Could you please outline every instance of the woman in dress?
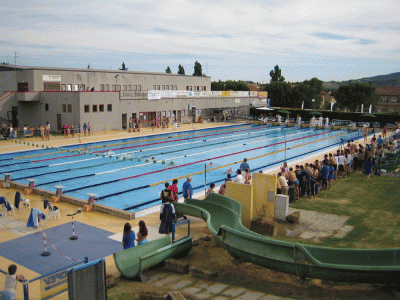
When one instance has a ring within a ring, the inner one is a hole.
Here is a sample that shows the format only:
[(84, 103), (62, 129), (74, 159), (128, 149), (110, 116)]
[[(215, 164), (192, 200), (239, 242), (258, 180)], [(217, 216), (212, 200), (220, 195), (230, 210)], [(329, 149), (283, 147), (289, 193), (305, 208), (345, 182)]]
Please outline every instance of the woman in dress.
[(164, 198), (164, 202), (161, 206), (160, 213), (160, 217), (161, 223), (159, 229), (159, 233), (162, 234), (170, 235), (172, 231), (173, 224), (175, 219), (175, 210), (174, 205), (170, 203), (171, 201), (170, 197), (169, 196), (165, 196)]
[(123, 249), (128, 249), (134, 247), (135, 247), (135, 234), (133, 230), (132, 232), (132, 228), (129, 222), (124, 225), (123, 239), (122, 241)]
[(139, 245), (144, 244), (148, 242), (147, 235), (148, 237), (148, 231), (144, 221), (142, 220), (140, 221), (139, 222), (139, 231), (137, 235), (136, 242), (137, 240), (137, 245)]

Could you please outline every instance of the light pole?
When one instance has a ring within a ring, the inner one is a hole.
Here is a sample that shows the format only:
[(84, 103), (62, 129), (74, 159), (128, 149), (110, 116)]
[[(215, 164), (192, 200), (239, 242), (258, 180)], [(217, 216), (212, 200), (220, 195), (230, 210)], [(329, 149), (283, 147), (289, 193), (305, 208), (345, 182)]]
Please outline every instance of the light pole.
[(117, 79), (119, 75), (117, 74), (115, 77), (116, 80), (116, 84), (115, 91), (117, 91)]

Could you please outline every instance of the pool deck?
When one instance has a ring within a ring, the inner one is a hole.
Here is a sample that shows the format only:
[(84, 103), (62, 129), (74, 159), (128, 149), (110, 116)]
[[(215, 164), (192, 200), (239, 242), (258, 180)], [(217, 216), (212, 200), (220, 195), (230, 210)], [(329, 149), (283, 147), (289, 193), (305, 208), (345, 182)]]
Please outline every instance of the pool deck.
[[(171, 128), (162, 130), (141, 129), (141, 132), (131, 133), (124, 131), (117, 131), (95, 132), (91, 136), (83, 137), (65, 138), (61, 136), (53, 136), (50, 141), (42, 141), (38, 138), (30, 138), (19, 140), (17, 144), (13, 141), (0, 141), (0, 153), (23, 151), (42, 148), (42, 145), (58, 147), (67, 145), (108, 140), (112, 139), (142, 136), (169, 132), (173, 132)], [(127, 219), (98, 211), (86, 213), (84, 212), (74, 215), (74, 221), (105, 230), (113, 234), (109, 238), (120, 242), (122, 238), (122, 230)], [(16, 211), (14, 216), (11, 212), (6, 218), (0, 217), (0, 243), (8, 242), (38, 231), (32, 228), (27, 228), (26, 223), (30, 213), (30, 208), (23, 207)], [(44, 230), (71, 222), (71, 217), (66, 215), (76, 213), (79, 206), (64, 202), (58, 202), (56, 206), (60, 208), (61, 220), (52, 220), (44, 221), (40, 228)], [(24, 195), (23, 191), (24, 186), (0, 189), (0, 196), (4, 196), (13, 205), (16, 191), (20, 191), (24, 197), (29, 199), (32, 208), (40, 208), (47, 216), (47, 211), (43, 209), (42, 195), (38, 194)], [(144, 220), (149, 230), (149, 240), (161, 237), (158, 233), (159, 217), (158, 208), (145, 215), (141, 215), (139, 219), (129, 220), (136, 233), (139, 220)], [(191, 234), (197, 240), (207, 234), (204, 221), (194, 218), (189, 218), (191, 222)], [(195, 124), (184, 124), (179, 127), (178, 131), (209, 128), (224, 125), (224, 123), (197, 123)], [(116, 268), (111, 254), (106, 257), (106, 265), (107, 273), (117, 277), (121, 276)], [(23, 274), (26, 278), (31, 279), (41, 275), (17, 263), (18, 269), (17, 274)], [(29, 285), (30, 299), (40, 299), (40, 286), (38, 282)], [(323, 157), (322, 153), (304, 157), (298, 161), (289, 163), (289, 165), (300, 164), (306, 162), (310, 162)], [(0, 269), (6, 271), (9, 265), (16, 262), (0, 256)], [(18, 284), (16, 295), (17, 299), (23, 299), (23, 291), (22, 284)], [(178, 231), (178, 235), (185, 235), (186, 226), (182, 226)], [(5, 275), (0, 274), (0, 287), (4, 286)], [(68, 294), (64, 293), (52, 299), (66, 299)], [(203, 198), (204, 192), (194, 194), (194, 198)], [(267, 170), (267, 173), (277, 174), (277, 168)], [(89, 256), (92, 245), (88, 245), (87, 251)], [(333, 152), (330, 148), (325, 153)], [(232, 125), (232, 123), (225, 123), (225, 125)]]

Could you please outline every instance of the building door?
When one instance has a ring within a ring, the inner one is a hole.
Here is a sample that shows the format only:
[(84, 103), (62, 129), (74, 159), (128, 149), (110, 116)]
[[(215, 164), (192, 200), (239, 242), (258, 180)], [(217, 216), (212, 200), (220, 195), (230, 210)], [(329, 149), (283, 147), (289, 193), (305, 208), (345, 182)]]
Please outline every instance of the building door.
[(28, 82), (18, 82), (17, 85), (18, 92), (28, 92), (29, 90), (28, 86)]
[(17, 128), (19, 124), (17, 116), (18, 116), (18, 107), (16, 106), (12, 106), (12, 124), (13, 128)]
[(178, 110), (177, 113), (177, 122), (180, 123), (181, 123), (181, 110)]
[(141, 128), (145, 128), (149, 126), (148, 119), (148, 113), (146, 112), (140, 112), (139, 114), (139, 118), (140, 126)]
[(57, 114), (57, 130), (60, 130), (58, 131), (62, 130), (62, 123), (61, 114)]
[(122, 129), (127, 129), (127, 114), (122, 114)]

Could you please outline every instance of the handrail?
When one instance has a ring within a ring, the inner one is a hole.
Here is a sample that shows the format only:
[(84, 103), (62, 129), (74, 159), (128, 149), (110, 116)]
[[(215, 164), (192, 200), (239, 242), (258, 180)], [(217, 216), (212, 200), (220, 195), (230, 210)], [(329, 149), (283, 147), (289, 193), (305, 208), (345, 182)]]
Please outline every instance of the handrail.
[[(189, 235), (190, 237), (190, 220), (188, 219), (186, 219), (182, 221), (177, 223), (173, 223), (172, 226), (172, 243), (177, 242), (188, 237)], [(178, 225), (185, 223), (187, 222), (188, 224), (188, 232), (187, 236), (184, 237), (176, 241), (175, 240), (175, 226)]]

